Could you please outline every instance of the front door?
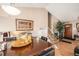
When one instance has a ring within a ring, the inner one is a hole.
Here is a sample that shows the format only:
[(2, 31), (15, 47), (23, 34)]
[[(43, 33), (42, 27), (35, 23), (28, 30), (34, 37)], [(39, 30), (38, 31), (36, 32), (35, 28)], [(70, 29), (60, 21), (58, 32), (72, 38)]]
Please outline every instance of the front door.
[(64, 30), (65, 28), (64, 37), (67, 38), (72, 38), (72, 24), (65, 24)]

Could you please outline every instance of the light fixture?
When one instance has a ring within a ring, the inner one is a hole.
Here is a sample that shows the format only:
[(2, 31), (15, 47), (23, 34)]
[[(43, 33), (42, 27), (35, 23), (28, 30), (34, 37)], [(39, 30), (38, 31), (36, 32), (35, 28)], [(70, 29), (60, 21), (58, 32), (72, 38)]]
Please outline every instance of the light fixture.
[(7, 13), (11, 15), (18, 15), (22, 12), (20, 10), (12, 6), (8, 5), (1, 5), (1, 8)]

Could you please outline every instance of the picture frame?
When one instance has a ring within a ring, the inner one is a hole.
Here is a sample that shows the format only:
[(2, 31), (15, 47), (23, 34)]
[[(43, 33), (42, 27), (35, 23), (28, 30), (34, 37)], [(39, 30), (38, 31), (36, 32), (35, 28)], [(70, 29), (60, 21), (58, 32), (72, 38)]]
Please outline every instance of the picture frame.
[(29, 31), (33, 30), (33, 21), (32, 20), (20, 19), (16, 19), (16, 31)]
[(79, 23), (76, 23), (76, 27), (78, 32), (79, 32)]

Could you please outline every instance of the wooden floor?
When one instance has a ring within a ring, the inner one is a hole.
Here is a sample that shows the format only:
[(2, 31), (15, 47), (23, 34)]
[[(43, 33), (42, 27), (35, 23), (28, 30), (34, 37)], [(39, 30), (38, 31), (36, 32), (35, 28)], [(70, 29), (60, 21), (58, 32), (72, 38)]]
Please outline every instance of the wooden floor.
[(74, 40), (76, 41), (72, 41), (71, 40), (72, 44), (64, 42), (58, 42), (56, 45), (55, 52), (55, 56), (74, 56), (74, 49), (78, 44), (79, 46), (79, 40)]

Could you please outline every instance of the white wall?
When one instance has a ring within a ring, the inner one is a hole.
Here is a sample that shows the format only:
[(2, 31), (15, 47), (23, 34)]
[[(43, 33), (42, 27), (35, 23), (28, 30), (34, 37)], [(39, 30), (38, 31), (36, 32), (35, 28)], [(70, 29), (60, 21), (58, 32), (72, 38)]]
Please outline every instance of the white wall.
[(24, 8), (19, 7), (20, 11), (21, 9), (21, 14), (17, 16), (13, 16), (9, 15), (6, 13), (1, 9), (0, 10), (0, 32), (5, 31), (16, 31), (16, 21), (15, 23), (16, 19), (20, 19), (33, 20), (34, 22), (34, 31), (33, 29), (34, 36), (36, 32), (37, 33), (40, 29), (41, 28), (47, 28), (48, 24), (48, 11), (46, 9), (42, 8), (33, 8), (29, 7), (31, 8), (27, 7), (28, 8), (24, 7)]

